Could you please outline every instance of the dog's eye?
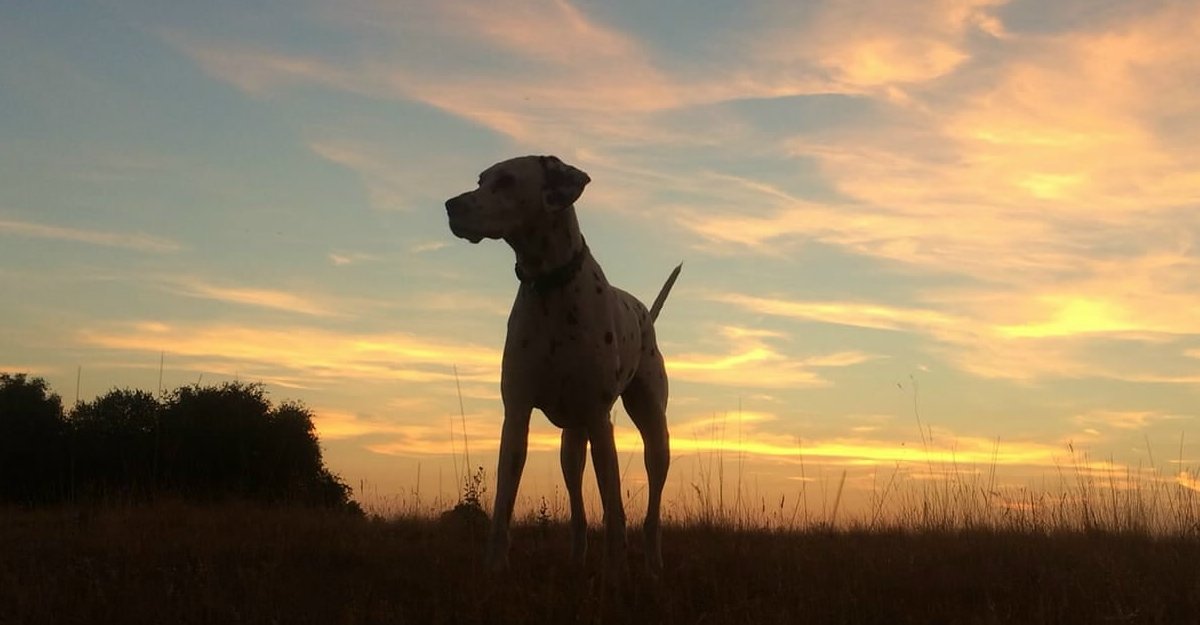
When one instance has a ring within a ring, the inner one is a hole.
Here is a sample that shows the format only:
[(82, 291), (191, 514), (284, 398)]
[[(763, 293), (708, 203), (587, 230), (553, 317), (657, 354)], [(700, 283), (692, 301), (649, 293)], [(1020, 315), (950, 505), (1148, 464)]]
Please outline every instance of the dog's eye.
[(510, 174), (505, 173), (500, 175), (493, 183), (491, 187), (491, 191), (494, 192), (502, 191), (511, 187), (515, 184), (515, 177)]

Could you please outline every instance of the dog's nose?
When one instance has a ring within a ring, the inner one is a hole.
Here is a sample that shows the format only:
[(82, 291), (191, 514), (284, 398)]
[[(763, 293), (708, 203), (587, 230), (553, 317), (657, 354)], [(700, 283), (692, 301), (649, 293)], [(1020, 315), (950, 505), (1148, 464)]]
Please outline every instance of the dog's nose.
[(448, 213), (453, 213), (463, 211), (467, 205), (466, 202), (466, 196), (469, 195), (469, 191), (449, 199), (445, 202), (445, 206)]

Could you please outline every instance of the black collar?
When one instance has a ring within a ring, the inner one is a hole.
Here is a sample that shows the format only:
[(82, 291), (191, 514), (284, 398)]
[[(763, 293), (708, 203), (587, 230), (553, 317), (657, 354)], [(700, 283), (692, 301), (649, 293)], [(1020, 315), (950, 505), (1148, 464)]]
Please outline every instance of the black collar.
[(566, 285), (578, 274), (588, 250), (585, 241), (576, 253), (566, 263), (538, 276), (529, 276), (524, 273), (519, 263), (515, 265), (515, 272), (518, 279), (522, 284), (529, 284), (535, 292), (543, 295)]

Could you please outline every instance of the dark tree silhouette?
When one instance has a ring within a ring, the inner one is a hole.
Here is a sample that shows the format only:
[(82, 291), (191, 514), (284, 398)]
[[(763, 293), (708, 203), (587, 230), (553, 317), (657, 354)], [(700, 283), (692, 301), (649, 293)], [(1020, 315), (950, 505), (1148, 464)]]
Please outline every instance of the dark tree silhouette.
[(28, 504), (57, 501), (66, 498), (102, 499), (107, 498), (140, 499), (165, 494), (206, 501), (237, 498), (359, 510), (350, 499), (350, 489), (325, 467), (309, 409), (292, 401), (273, 408), (261, 385), (237, 383), (181, 387), (161, 399), (141, 390), (116, 389), (90, 402), (79, 403), (65, 419), (60, 400), (41, 379), (4, 375), (0, 377), (0, 501)]
[(65, 458), (63, 440), (63, 411), (61, 401), (42, 378), (29, 378), (23, 374), (0, 374), (0, 500), (24, 504), (47, 502), (62, 496), (65, 490), (63, 464)]
[(153, 492), (158, 486), (158, 425), (162, 410), (160, 402), (148, 392), (139, 390), (115, 389), (93, 401), (77, 404), (69, 416), (71, 464), (69, 468), (70, 482), (74, 493), (88, 496), (143, 495)]

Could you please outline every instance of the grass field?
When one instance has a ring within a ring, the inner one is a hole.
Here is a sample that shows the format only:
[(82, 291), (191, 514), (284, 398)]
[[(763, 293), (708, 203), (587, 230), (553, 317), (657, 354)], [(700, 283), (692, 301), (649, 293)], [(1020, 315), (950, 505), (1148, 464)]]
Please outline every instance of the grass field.
[[(155, 505), (0, 511), (0, 623), (627, 623), (1116, 623), (1200, 623), (1200, 540), (1194, 532), (1079, 528), (927, 525), (826, 528), (819, 526), (771, 529), (742, 523), (676, 520), (664, 530), (665, 573), (657, 584), (646, 579), (640, 565), (640, 536), (631, 530), (628, 573), (612, 576), (592, 557), (583, 572), (569, 567), (566, 528), (561, 522), (530, 519), (515, 529), (511, 576), (499, 578), (481, 569), (483, 529), (429, 518), (370, 519), (308, 510), (230, 504), (213, 506), (163, 502)], [(594, 533), (592, 556), (601, 553), (599, 533)]]

